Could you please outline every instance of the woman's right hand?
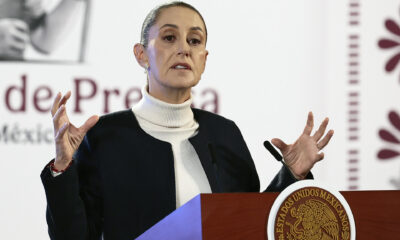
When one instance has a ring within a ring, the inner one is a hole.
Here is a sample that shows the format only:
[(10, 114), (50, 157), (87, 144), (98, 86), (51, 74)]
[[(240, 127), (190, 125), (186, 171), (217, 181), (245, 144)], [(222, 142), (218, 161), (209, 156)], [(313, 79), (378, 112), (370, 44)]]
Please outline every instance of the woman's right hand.
[(69, 90), (65, 95), (61, 97), (61, 93), (58, 93), (52, 105), (51, 112), (53, 119), (54, 131), (55, 137), (56, 155), (54, 165), (55, 168), (60, 171), (66, 169), (69, 164), (72, 160), (73, 154), (77, 150), (88, 130), (94, 126), (100, 118), (97, 115), (91, 116), (82, 126), (78, 128), (71, 124), (67, 115), (65, 106), (67, 102), (71, 95)]

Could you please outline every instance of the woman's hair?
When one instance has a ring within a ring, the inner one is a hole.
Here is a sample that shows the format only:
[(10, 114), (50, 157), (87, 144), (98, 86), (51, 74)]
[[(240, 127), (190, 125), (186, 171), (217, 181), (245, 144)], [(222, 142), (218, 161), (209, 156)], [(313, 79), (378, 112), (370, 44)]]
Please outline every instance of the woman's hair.
[(156, 7), (149, 12), (144, 21), (142, 25), (141, 36), (140, 44), (141, 43), (146, 49), (148, 45), (149, 32), (150, 28), (154, 25), (163, 10), (172, 7), (181, 7), (190, 9), (196, 12), (200, 17), (203, 22), (205, 29), (206, 39), (207, 41), (207, 30), (205, 22), (202, 16), (198, 10), (191, 5), (187, 3), (180, 1), (174, 1), (172, 2), (163, 4)]

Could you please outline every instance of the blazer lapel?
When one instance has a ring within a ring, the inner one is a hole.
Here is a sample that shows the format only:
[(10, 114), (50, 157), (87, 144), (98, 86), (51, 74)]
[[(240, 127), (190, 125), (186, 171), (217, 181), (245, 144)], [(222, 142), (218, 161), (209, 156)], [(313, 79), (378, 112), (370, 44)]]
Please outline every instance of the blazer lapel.
[(204, 135), (200, 131), (197, 135), (189, 139), (190, 142), (193, 146), (195, 150), (198, 155), (209, 182), (211, 189), (213, 193), (216, 193), (221, 191), (217, 180), (216, 173), (214, 167), (216, 166), (213, 162), (212, 155), (211, 157), (209, 146), (210, 145)]
[(221, 192), (221, 189), (218, 183), (216, 172), (216, 165), (213, 158), (212, 153), (213, 147), (209, 140), (207, 136), (207, 132), (202, 125), (201, 116), (197, 110), (192, 108), (196, 121), (198, 121), (199, 125), (198, 133), (194, 136), (188, 139), (193, 146), (200, 160), (209, 182), (212, 192), (215, 193)]

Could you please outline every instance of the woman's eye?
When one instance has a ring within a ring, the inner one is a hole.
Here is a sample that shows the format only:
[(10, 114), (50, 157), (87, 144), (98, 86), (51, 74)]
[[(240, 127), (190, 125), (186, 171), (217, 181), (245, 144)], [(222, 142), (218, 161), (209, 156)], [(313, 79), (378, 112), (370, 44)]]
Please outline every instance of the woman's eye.
[(189, 39), (189, 44), (196, 45), (200, 44), (202, 42), (198, 39), (194, 38), (193, 39)]
[(163, 36), (163, 40), (167, 40), (165, 41), (171, 42), (176, 39), (175, 38), (173, 35), (169, 35), (164, 37)]

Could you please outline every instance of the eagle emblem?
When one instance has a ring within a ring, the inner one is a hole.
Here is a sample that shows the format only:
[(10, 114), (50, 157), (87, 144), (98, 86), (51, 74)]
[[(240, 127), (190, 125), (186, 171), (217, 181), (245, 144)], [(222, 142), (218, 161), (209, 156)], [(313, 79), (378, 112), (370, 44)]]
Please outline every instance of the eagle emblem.
[(332, 211), (327, 205), (321, 201), (313, 199), (311, 199), (300, 205), (297, 209), (293, 207), (290, 212), (291, 216), (297, 219), (294, 224), (287, 222), (285, 223), (289, 226), (290, 230), (287, 234), (287, 239), (292, 240), (339, 240), (339, 225), (334, 213)]

